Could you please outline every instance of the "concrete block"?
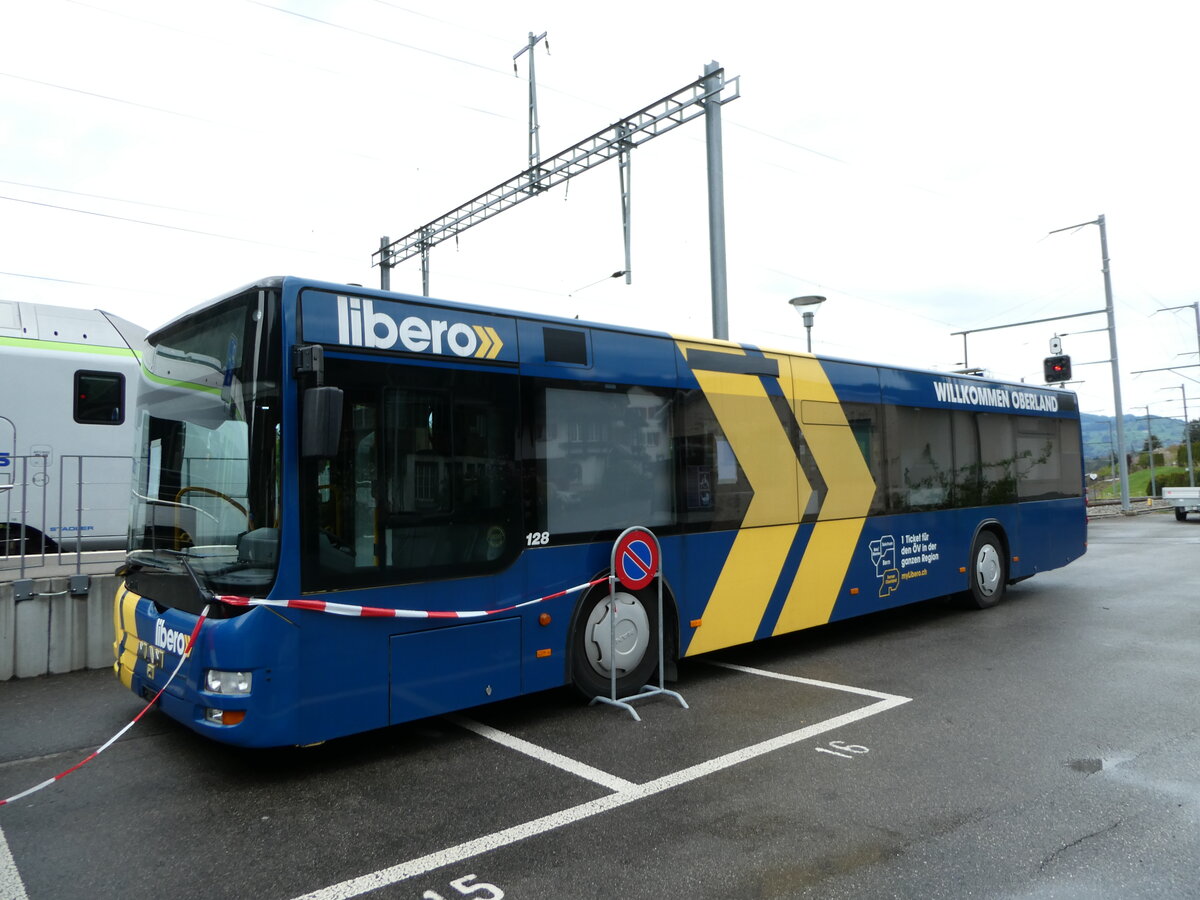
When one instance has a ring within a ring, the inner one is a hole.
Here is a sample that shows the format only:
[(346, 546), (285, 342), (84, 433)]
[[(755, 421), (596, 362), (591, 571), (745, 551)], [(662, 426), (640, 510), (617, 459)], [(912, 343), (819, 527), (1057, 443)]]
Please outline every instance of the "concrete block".
[(36, 595), (33, 599), (15, 604), (15, 634), (14, 673), (17, 678), (35, 677), (49, 673), (48, 658), (50, 620), (50, 603), (48, 598)]
[(87, 660), (88, 627), (87, 606), (87, 595), (79, 596), (71, 593), (69, 586), (66, 598), (65, 611), (71, 620), (70, 631), (69, 663), (70, 667), (69, 671), (78, 671), (86, 668)]
[(114, 661), (114, 600), (117, 587), (121, 579), (114, 575), (93, 576), (86, 605), (87, 617), (87, 643), (86, 668), (110, 668)]
[(72, 671), (75, 639), (75, 621), (72, 606), (75, 601), (68, 594), (67, 577), (55, 577), (42, 582), (46, 587), (42, 590), (50, 604), (50, 617), (48, 625), (48, 652), (47, 667), (50, 674), (60, 674)]

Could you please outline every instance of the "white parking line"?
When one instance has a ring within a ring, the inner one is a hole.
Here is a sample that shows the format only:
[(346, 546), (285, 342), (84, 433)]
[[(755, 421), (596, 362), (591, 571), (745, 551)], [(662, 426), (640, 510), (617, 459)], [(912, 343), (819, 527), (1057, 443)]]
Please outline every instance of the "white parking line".
[[(640, 785), (625, 781), (503, 733), (480, 725), (478, 729), (487, 729), (486, 737), (497, 739), (492, 735), (503, 735), (505, 744), (540, 759), (551, 755), (560, 761), (551, 763), (571, 771), (575, 769), (560, 764), (564, 760), (592, 775), (581, 775), (593, 781), (599, 775), (625, 785), (611, 794), (423, 856), (306, 894), (295, 900), (347, 900), (521, 841), (652, 796), (794, 744), (911, 702), (911, 698), (725, 664), (718, 664), (739, 671), (878, 698), (873, 704), (674, 772)], [(480, 734), (485, 732), (464, 724), (469, 720), (461, 720), (461, 724)], [(538, 749), (531, 754), (527, 748)]]
[(894, 695), (862, 688), (778, 673), (728, 663), (714, 662), (708, 664), (718, 667), (760, 676), (846, 692), (881, 699), (892, 699)]
[(4, 835), (0, 827), (0, 897), (4, 900), (28, 900), (27, 894)]
[(633, 783), (561, 754), (499, 730), (461, 716), (451, 715), (448, 719), (463, 728), (495, 742), (547, 764), (557, 767), (586, 780), (592, 781), (615, 792), (627, 790), (635, 786)]

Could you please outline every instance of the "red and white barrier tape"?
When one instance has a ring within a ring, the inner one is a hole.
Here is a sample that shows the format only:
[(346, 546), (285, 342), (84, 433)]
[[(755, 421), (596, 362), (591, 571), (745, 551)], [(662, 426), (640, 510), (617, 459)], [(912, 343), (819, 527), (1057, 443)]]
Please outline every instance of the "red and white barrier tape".
[(190, 652), (210, 609), (207, 605), (202, 612), (191, 634), (178, 663), (165, 684), (136, 716), (104, 744), (78, 763), (55, 776), (31, 788), (6, 799), (0, 799), (0, 807), (21, 799), (34, 793), (60, 780), (93, 760), (123, 736), (129, 729), (133, 727), (158, 700), (177, 675)]
[(497, 609), (469, 611), (443, 611), (411, 610), (360, 606), (326, 601), (297, 599), (289, 600), (258, 599), (234, 595), (217, 595), (214, 599), (229, 605), (246, 607), (265, 606), (300, 609), (353, 617), (445, 619), (463, 619), (484, 617), (506, 612), (543, 602), (583, 590), (608, 580), (606, 576), (552, 594)]
[[(608, 580), (606, 576), (531, 600), (492, 610), (464, 611), (423, 611), (368, 607), (317, 600), (279, 600), (257, 599), (233, 595), (216, 595), (215, 600), (226, 604), (245, 607), (266, 606), (300, 609), (353, 617), (448, 619), (463, 619), (484, 617), (510, 611), (554, 599), (583, 590)], [(119, 739), (142, 718), (174, 680), (191, 650), (209, 611), (206, 605), (200, 616), (177, 665), (164, 685), (138, 714), (109, 740), (80, 762), (57, 775), (31, 788), (6, 799), (0, 799), (0, 807), (28, 796), (60, 780), (93, 760)]]

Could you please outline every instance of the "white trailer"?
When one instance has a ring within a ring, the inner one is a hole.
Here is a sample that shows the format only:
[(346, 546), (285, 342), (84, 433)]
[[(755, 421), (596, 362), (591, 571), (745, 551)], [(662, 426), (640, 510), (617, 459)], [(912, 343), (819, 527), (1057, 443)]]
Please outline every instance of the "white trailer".
[(106, 312), (0, 300), (0, 557), (54, 550), (118, 549), (126, 546), (135, 422), (131, 418), (139, 368), (139, 351), (147, 330)]
[(1176, 519), (1183, 522), (1186, 518), (1189, 511), (1200, 513), (1200, 487), (1185, 487), (1165, 487), (1162, 491), (1163, 499), (1174, 506)]

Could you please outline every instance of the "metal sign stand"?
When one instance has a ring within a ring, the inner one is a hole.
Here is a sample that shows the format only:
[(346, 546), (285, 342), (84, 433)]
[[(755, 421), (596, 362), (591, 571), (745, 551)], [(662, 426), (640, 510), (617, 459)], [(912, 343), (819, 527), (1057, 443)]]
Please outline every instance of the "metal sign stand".
[[(661, 570), (661, 549), (657, 539), (650, 530), (637, 526), (625, 529), (614, 544), (610, 558), (609, 590), (610, 650), (610, 696), (595, 696), (590, 704), (603, 703), (623, 708), (637, 721), (642, 721), (631, 702), (659, 695), (671, 696), (685, 709), (690, 708), (680, 693), (665, 688), (665, 672), (663, 612), (663, 584)], [(642, 685), (638, 693), (618, 698), (616, 684), (617, 676), (616, 625), (617, 611), (616, 584), (619, 580), (622, 585), (632, 591), (643, 589), (652, 580), (657, 580), (658, 586), (657, 592), (658, 685)]]

